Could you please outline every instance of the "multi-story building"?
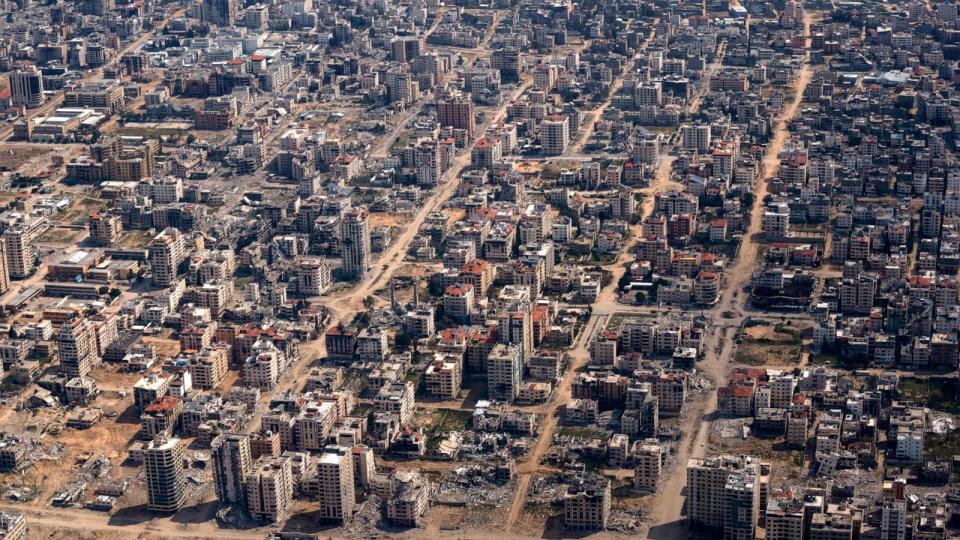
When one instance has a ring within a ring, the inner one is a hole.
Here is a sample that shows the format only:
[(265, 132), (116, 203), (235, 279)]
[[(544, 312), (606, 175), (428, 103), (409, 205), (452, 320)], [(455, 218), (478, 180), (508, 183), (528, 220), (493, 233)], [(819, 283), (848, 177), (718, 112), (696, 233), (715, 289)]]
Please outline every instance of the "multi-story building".
[(474, 288), (471, 284), (459, 284), (448, 286), (445, 291), (443, 299), (443, 315), (454, 320), (464, 322), (469, 319), (474, 310), (475, 297)]
[(193, 385), (199, 389), (210, 390), (219, 386), (227, 375), (229, 364), (229, 349), (223, 346), (202, 349), (188, 359), (187, 366), (191, 374)]
[(75, 108), (88, 108), (104, 112), (108, 114), (118, 112), (124, 107), (124, 94), (123, 87), (117, 84), (109, 82), (105, 82), (101, 84), (88, 84), (66, 91), (64, 95), (64, 106)]
[(255, 345), (251, 355), (245, 359), (241, 369), (241, 375), (246, 385), (265, 389), (273, 388), (277, 383), (286, 366), (286, 355), (271, 343), (266, 341), (258, 341)]
[(401, 424), (406, 424), (412, 420), (415, 410), (415, 388), (412, 381), (397, 381), (383, 386), (378, 392), (373, 401), (374, 410), (397, 414)]
[(211, 456), (216, 493), (220, 503), (230, 504), (234, 503), (246, 505), (245, 488), (247, 477), (252, 468), (250, 445), (250, 436), (246, 434), (223, 433), (217, 436), (211, 443)]
[(900, 498), (891, 498), (884, 501), (881, 513), (881, 527), (880, 540), (905, 540), (907, 533), (908, 516), (905, 499)]
[(517, 397), (522, 379), (523, 367), (524, 363), (521, 349), (518, 345), (498, 343), (490, 353), (487, 360), (488, 395), (490, 399), (511, 402)]
[(637, 463), (633, 482), (635, 488), (654, 492), (657, 490), (666, 455), (659, 444), (642, 444), (634, 453), (634, 457)]
[(225, 27), (230, 27), (234, 25), (237, 19), (238, 9), (238, 5), (236, 0), (203, 0), (201, 7), (201, 18), (203, 22), (210, 23)]
[(75, 317), (61, 325), (58, 341), (58, 352), (62, 371), (68, 378), (81, 377), (87, 376), (100, 359), (97, 353), (96, 340), (96, 328), (90, 320), (82, 317)]
[(455, 355), (445, 355), (437, 353), (436, 358), (427, 366), (424, 375), (427, 393), (431, 396), (439, 399), (448, 400), (456, 399), (460, 392), (462, 381), (462, 358)]
[(360, 209), (345, 213), (341, 222), (341, 237), (344, 275), (353, 278), (361, 278), (367, 275), (371, 266), (371, 252), (370, 233), (367, 214), (366, 210)]
[(728, 478), (724, 490), (726, 502), (723, 527), (725, 540), (753, 540), (759, 518), (760, 486), (757, 470), (749, 468), (733, 472)]
[(284, 521), (288, 518), (293, 507), (294, 499), (294, 480), (292, 466), (292, 459), (288, 456), (262, 456), (255, 464), (252, 471), (247, 475), (245, 484), (247, 508), (249, 514), (252, 518), (263, 521), (274, 522)]
[(5, 242), (0, 241), (0, 295), (8, 291), (10, 287), (10, 276), (8, 268), (7, 253)]
[(372, 361), (377, 362), (385, 360), (388, 356), (390, 352), (389, 338), (384, 328), (376, 327), (367, 327), (360, 331), (355, 340), (357, 358), (362, 361)]
[(760, 501), (766, 497), (766, 483), (769, 477), (763, 474), (763, 466), (747, 456), (720, 456), (706, 459), (690, 459), (687, 466), (687, 514), (690, 527), (721, 531), (724, 538), (742, 540), (753, 537), (759, 516)]
[(12, 72), (9, 76), (9, 82), (13, 105), (20, 105), (29, 108), (35, 108), (41, 106), (45, 101), (43, 77), (40, 71), (35, 66), (31, 66)]
[(544, 118), (540, 126), (540, 140), (543, 154), (548, 155), (560, 155), (564, 153), (570, 141), (570, 134), (568, 118), (566, 116), (552, 115)]
[(90, 215), (88, 222), (89, 233), (91, 241), (99, 245), (111, 245), (117, 242), (123, 233), (122, 218), (116, 215), (106, 215), (95, 212)]
[(328, 449), (319, 459), (317, 469), (320, 489), (319, 498), (319, 519), (323, 521), (344, 523), (349, 520), (352, 515), (356, 502), (355, 498), (352, 453), (350, 449), (337, 447)]
[(805, 513), (805, 507), (803, 501), (791, 499), (783, 499), (771, 498), (768, 502), (765, 514), (765, 521), (766, 539), (771, 540), (803, 540), (804, 530), (806, 526)]
[(839, 288), (840, 312), (847, 314), (869, 314), (872, 309), (876, 294), (878, 281), (876, 275), (871, 273), (862, 273), (858, 276), (853, 278), (843, 279)]
[(148, 501), (147, 507), (150, 511), (159, 512), (175, 512), (183, 506), (186, 496), (185, 490), (183, 462), (183, 447), (180, 439), (159, 437), (149, 442), (144, 448), (142, 452), (146, 478)]
[(697, 125), (687, 125), (681, 126), (681, 135), (682, 147), (686, 150), (695, 151), (699, 153), (705, 153), (709, 151), (711, 146), (711, 129), (709, 125), (699, 124)]
[(609, 479), (601, 476), (587, 473), (574, 480), (568, 487), (563, 499), (564, 507), (563, 521), (565, 529), (580, 530), (606, 530), (611, 508), (611, 489)]
[(786, 238), (789, 233), (789, 220), (790, 216), (789, 211), (774, 206), (770, 206), (764, 211), (762, 219), (762, 230), (766, 238), (773, 239), (781, 239)]
[(499, 323), (499, 331), (498, 338), (501, 343), (515, 345), (519, 348), (521, 356), (524, 362), (534, 353), (533, 336), (532, 311), (530, 303), (520, 303), (511, 308), (501, 311), (497, 316)]
[(405, 527), (414, 527), (418, 526), (420, 518), (426, 511), (429, 506), (429, 499), (430, 487), (429, 480), (417, 471), (397, 471), (392, 480), (391, 495), (386, 502), (386, 510), (387, 518), (392, 524)]
[(850, 540), (854, 537), (853, 533), (854, 529), (854, 515), (849, 507), (841, 508), (834, 504), (830, 504), (825, 512), (819, 513), (814, 513), (811, 517), (809, 528), (809, 540)]
[(187, 243), (184, 234), (175, 228), (166, 228), (150, 242), (148, 247), (149, 253), (148, 259), (152, 270), (152, 279), (154, 284), (161, 287), (166, 287), (174, 283), (178, 274), (178, 267), (186, 257)]
[(435, 330), (435, 310), (433, 305), (422, 305), (404, 315), (404, 329), (407, 334), (415, 339), (432, 336)]
[(438, 100), (437, 105), (437, 110), (439, 122), (441, 127), (445, 127), (449, 126), (458, 129), (462, 129), (467, 131), (468, 135), (472, 138), (476, 130), (475, 124), (474, 105), (469, 94), (453, 96)]
[(156, 400), (167, 395), (173, 375), (155, 372), (146, 375), (137, 381), (134, 385), (133, 389), (135, 409), (139, 412), (142, 411), (149, 405)]
[(30, 234), (27, 229), (19, 226), (14, 226), (4, 231), (3, 238), (7, 271), (10, 277), (16, 279), (25, 279), (33, 272), (35, 265), (35, 256)]
[(792, 402), (794, 392), (797, 386), (796, 379), (788, 374), (771, 380), (770, 383), (770, 407), (779, 408), (789, 408)]
[(492, 169), (502, 160), (503, 154), (503, 145), (501, 139), (497, 137), (482, 137), (476, 141), (471, 152), (471, 165), (480, 168)]
[(297, 269), (297, 292), (302, 296), (316, 296), (321, 295), (332, 285), (331, 271), (326, 262), (322, 260), (305, 260), (300, 263)]

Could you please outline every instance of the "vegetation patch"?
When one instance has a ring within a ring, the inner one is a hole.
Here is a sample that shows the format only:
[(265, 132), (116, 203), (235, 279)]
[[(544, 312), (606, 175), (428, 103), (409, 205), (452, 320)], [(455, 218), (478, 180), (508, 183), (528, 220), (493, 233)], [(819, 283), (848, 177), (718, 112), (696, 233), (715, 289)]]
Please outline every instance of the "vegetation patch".
[(584, 427), (564, 426), (557, 429), (558, 435), (567, 437), (596, 438), (606, 439), (609, 435), (607, 433), (590, 427)]
[(782, 324), (775, 325), (759, 324), (754, 323), (748, 326), (743, 330), (740, 343), (737, 349), (734, 360), (736, 364), (764, 366), (793, 366), (799, 363), (802, 347), (802, 339), (799, 329)]
[(900, 393), (906, 399), (918, 402), (932, 409), (953, 414), (960, 414), (960, 384), (957, 379), (937, 377), (925, 378), (906, 377), (900, 380)]

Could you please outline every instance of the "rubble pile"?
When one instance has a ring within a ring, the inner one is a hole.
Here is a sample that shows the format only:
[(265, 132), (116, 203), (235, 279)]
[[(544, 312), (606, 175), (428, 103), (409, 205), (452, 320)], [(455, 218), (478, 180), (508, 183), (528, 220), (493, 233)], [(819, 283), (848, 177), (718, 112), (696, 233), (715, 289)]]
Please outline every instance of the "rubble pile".
[(377, 495), (371, 495), (358, 507), (356, 512), (349, 523), (342, 527), (343, 534), (348, 537), (359, 538), (385, 538), (389, 536), (380, 529), (386, 526), (382, 517), (381, 507), (383, 506), (382, 500)]
[(562, 503), (567, 489), (567, 484), (563, 475), (559, 474), (551, 474), (536, 477), (531, 485), (528, 497), (528, 504), (535, 505), (550, 505)]
[(498, 484), (494, 467), (473, 465), (473, 466), (459, 467), (450, 472), (438, 488), (436, 494), (436, 502), (440, 504), (453, 505), (462, 505), (470, 507), (489, 506), (501, 507), (509, 504), (516, 486), (516, 482), (512, 480), (504, 484)]
[(642, 517), (639, 512), (635, 512), (622, 509), (614, 509), (611, 512), (608, 524), (608, 530), (626, 533), (636, 533), (640, 528), (642, 524), (641, 519)]

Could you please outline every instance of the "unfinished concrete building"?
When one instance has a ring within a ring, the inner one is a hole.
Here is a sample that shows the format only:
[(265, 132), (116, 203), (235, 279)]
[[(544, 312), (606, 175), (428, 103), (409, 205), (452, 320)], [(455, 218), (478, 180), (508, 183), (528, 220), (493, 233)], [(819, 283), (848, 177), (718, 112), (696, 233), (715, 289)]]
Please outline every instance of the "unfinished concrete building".
[(611, 505), (611, 488), (609, 479), (593, 474), (584, 474), (569, 485), (563, 499), (564, 513), (564, 525), (565, 529), (584, 531), (606, 529), (610, 515)]
[(386, 510), (387, 518), (392, 524), (405, 527), (417, 527), (421, 518), (429, 506), (429, 481), (417, 471), (403, 471), (397, 473), (393, 479), (392, 486), (392, 493), (386, 504)]
[(245, 504), (245, 484), (247, 476), (252, 468), (250, 448), (250, 436), (246, 434), (237, 434), (225, 433), (216, 437), (211, 444), (211, 454), (216, 493), (220, 502), (228, 504), (232, 503)]

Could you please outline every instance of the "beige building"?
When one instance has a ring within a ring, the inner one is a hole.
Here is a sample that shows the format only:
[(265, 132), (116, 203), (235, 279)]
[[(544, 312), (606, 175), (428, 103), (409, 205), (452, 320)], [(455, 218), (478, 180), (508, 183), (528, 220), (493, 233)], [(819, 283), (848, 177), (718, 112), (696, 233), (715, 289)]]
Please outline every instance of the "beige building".
[(158, 286), (165, 287), (170, 285), (176, 280), (178, 267), (186, 256), (187, 242), (182, 232), (173, 228), (167, 228), (155, 237), (148, 245), (149, 253), (149, 261), (153, 274), (153, 283)]
[(445, 400), (452, 400), (458, 397), (462, 383), (462, 358), (455, 355), (445, 355), (437, 352), (434, 360), (429, 364), (424, 374), (427, 393), (434, 398)]
[(208, 390), (218, 387), (224, 380), (228, 371), (229, 359), (229, 349), (225, 346), (219, 346), (207, 349), (203, 349), (189, 358), (187, 365), (192, 377), (194, 386), (201, 389)]
[(488, 395), (490, 399), (510, 402), (516, 399), (522, 381), (523, 365), (522, 349), (518, 345), (498, 343), (488, 355), (487, 360)]
[(321, 295), (329, 288), (332, 283), (331, 272), (329, 265), (323, 260), (315, 259), (301, 261), (297, 269), (297, 292), (302, 296), (316, 296)]
[(662, 447), (657, 444), (644, 444), (635, 449), (634, 456), (637, 463), (633, 482), (634, 488), (655, 492), (658, 488), (660, 476), (662, 472), (664, 461), (666, 457)]
[(105, 215), (95, 212), (90, 215), (88, 222), (89, 233), (91, 241), (99, 245), (111, 245), (117, 242), (120, 238), (123, 231), (122, 220), (120, 216), (114, 215)]
[(183, 447), (179, 439), (160, 437), (149, 442), (142, 451), (146, 477), (148, 501), (147, 507), (150, 511), (159, 512), (175, 512), (183, 506), (186, 497), (185, 493), (183, 461)]
[(475, 297), (474, 288), (471, 284), (459, 284), (457, 285), (451, 285), (446, 288), (443, 300), (443, 311), (444, 315), (458, 321), (463, 322), (469, 319), (474, 310)]
[(30, 66), (13, 72), (9, 76), (9, 83), (13, 105), (22, 105), (28, 108), (36, 108), (43, 104), (46, 100), (44, 93), (43, 77), (40, 71), (34, 66)]
[(9, 276), (16, 279), (22, 279), (27, 277), (33, 272), (35, 256), (30, 233), (25, 229), (19, 226), (14, 226), (4, 231), (3, 235), (3, 239), (6, 255), (6, 268)]
[(687, 514), (690, 527), (723, 532), (724, 539), (739, 540), (752, 539), (758, 522), (761, 502), (766, 499), (769, 465), (760, 464), (750, 456), (719, 456), (705, 459), (689, 459), (687, 467)]
[(387, 518), (392, 524), (405, 527), (417, 527), (421, 518), (429, 507), (429, 495), (430, 487), (429, 480), (416, 471), (402, 471), (396, 473), (392, 480), (391, 496), (386, 502)]
[(320, 457), (317, 468), (317, 472), (320, 486), (319, 501), (319, 519), (323, 521), (344, 523), (350, 520), (356, 504), (354, 486), (354, 474), (352, 460), (352, 452), (345, 448), (336, 448), (326, 452)]
[(255, 464), (251, 473), (246, 476), (246, 489), (247, 509), (251, 517), (258, 520), (272, 522), (284, 521), (288, 518), (292, 509), (294, 500), (294, 483), (291, 459), (287, 456), (263, 456)]
[(568, 486), (564, 499), (564, 528), (575, 530), (602, 530), (606, 529), (609, 518), (611, 506), (611, 489), (609, 479), (601, 476), (588, 473), (580, 477)]
[(546, 155), (560, 155), (564, 153), (570, 140), (569, 122), (567, 116), (546, 116), (540, 126), (540, 140), (542, 148), (542, 153)]
[(96, 330), (92, 322), (88, 319), (80, 317), (75, 317), (61, 326), (58, 341), (58, 354), (60, 359), (61, 369), (68, 378), (87, 376), (93, 368), (99, 361), (96, 345)]

